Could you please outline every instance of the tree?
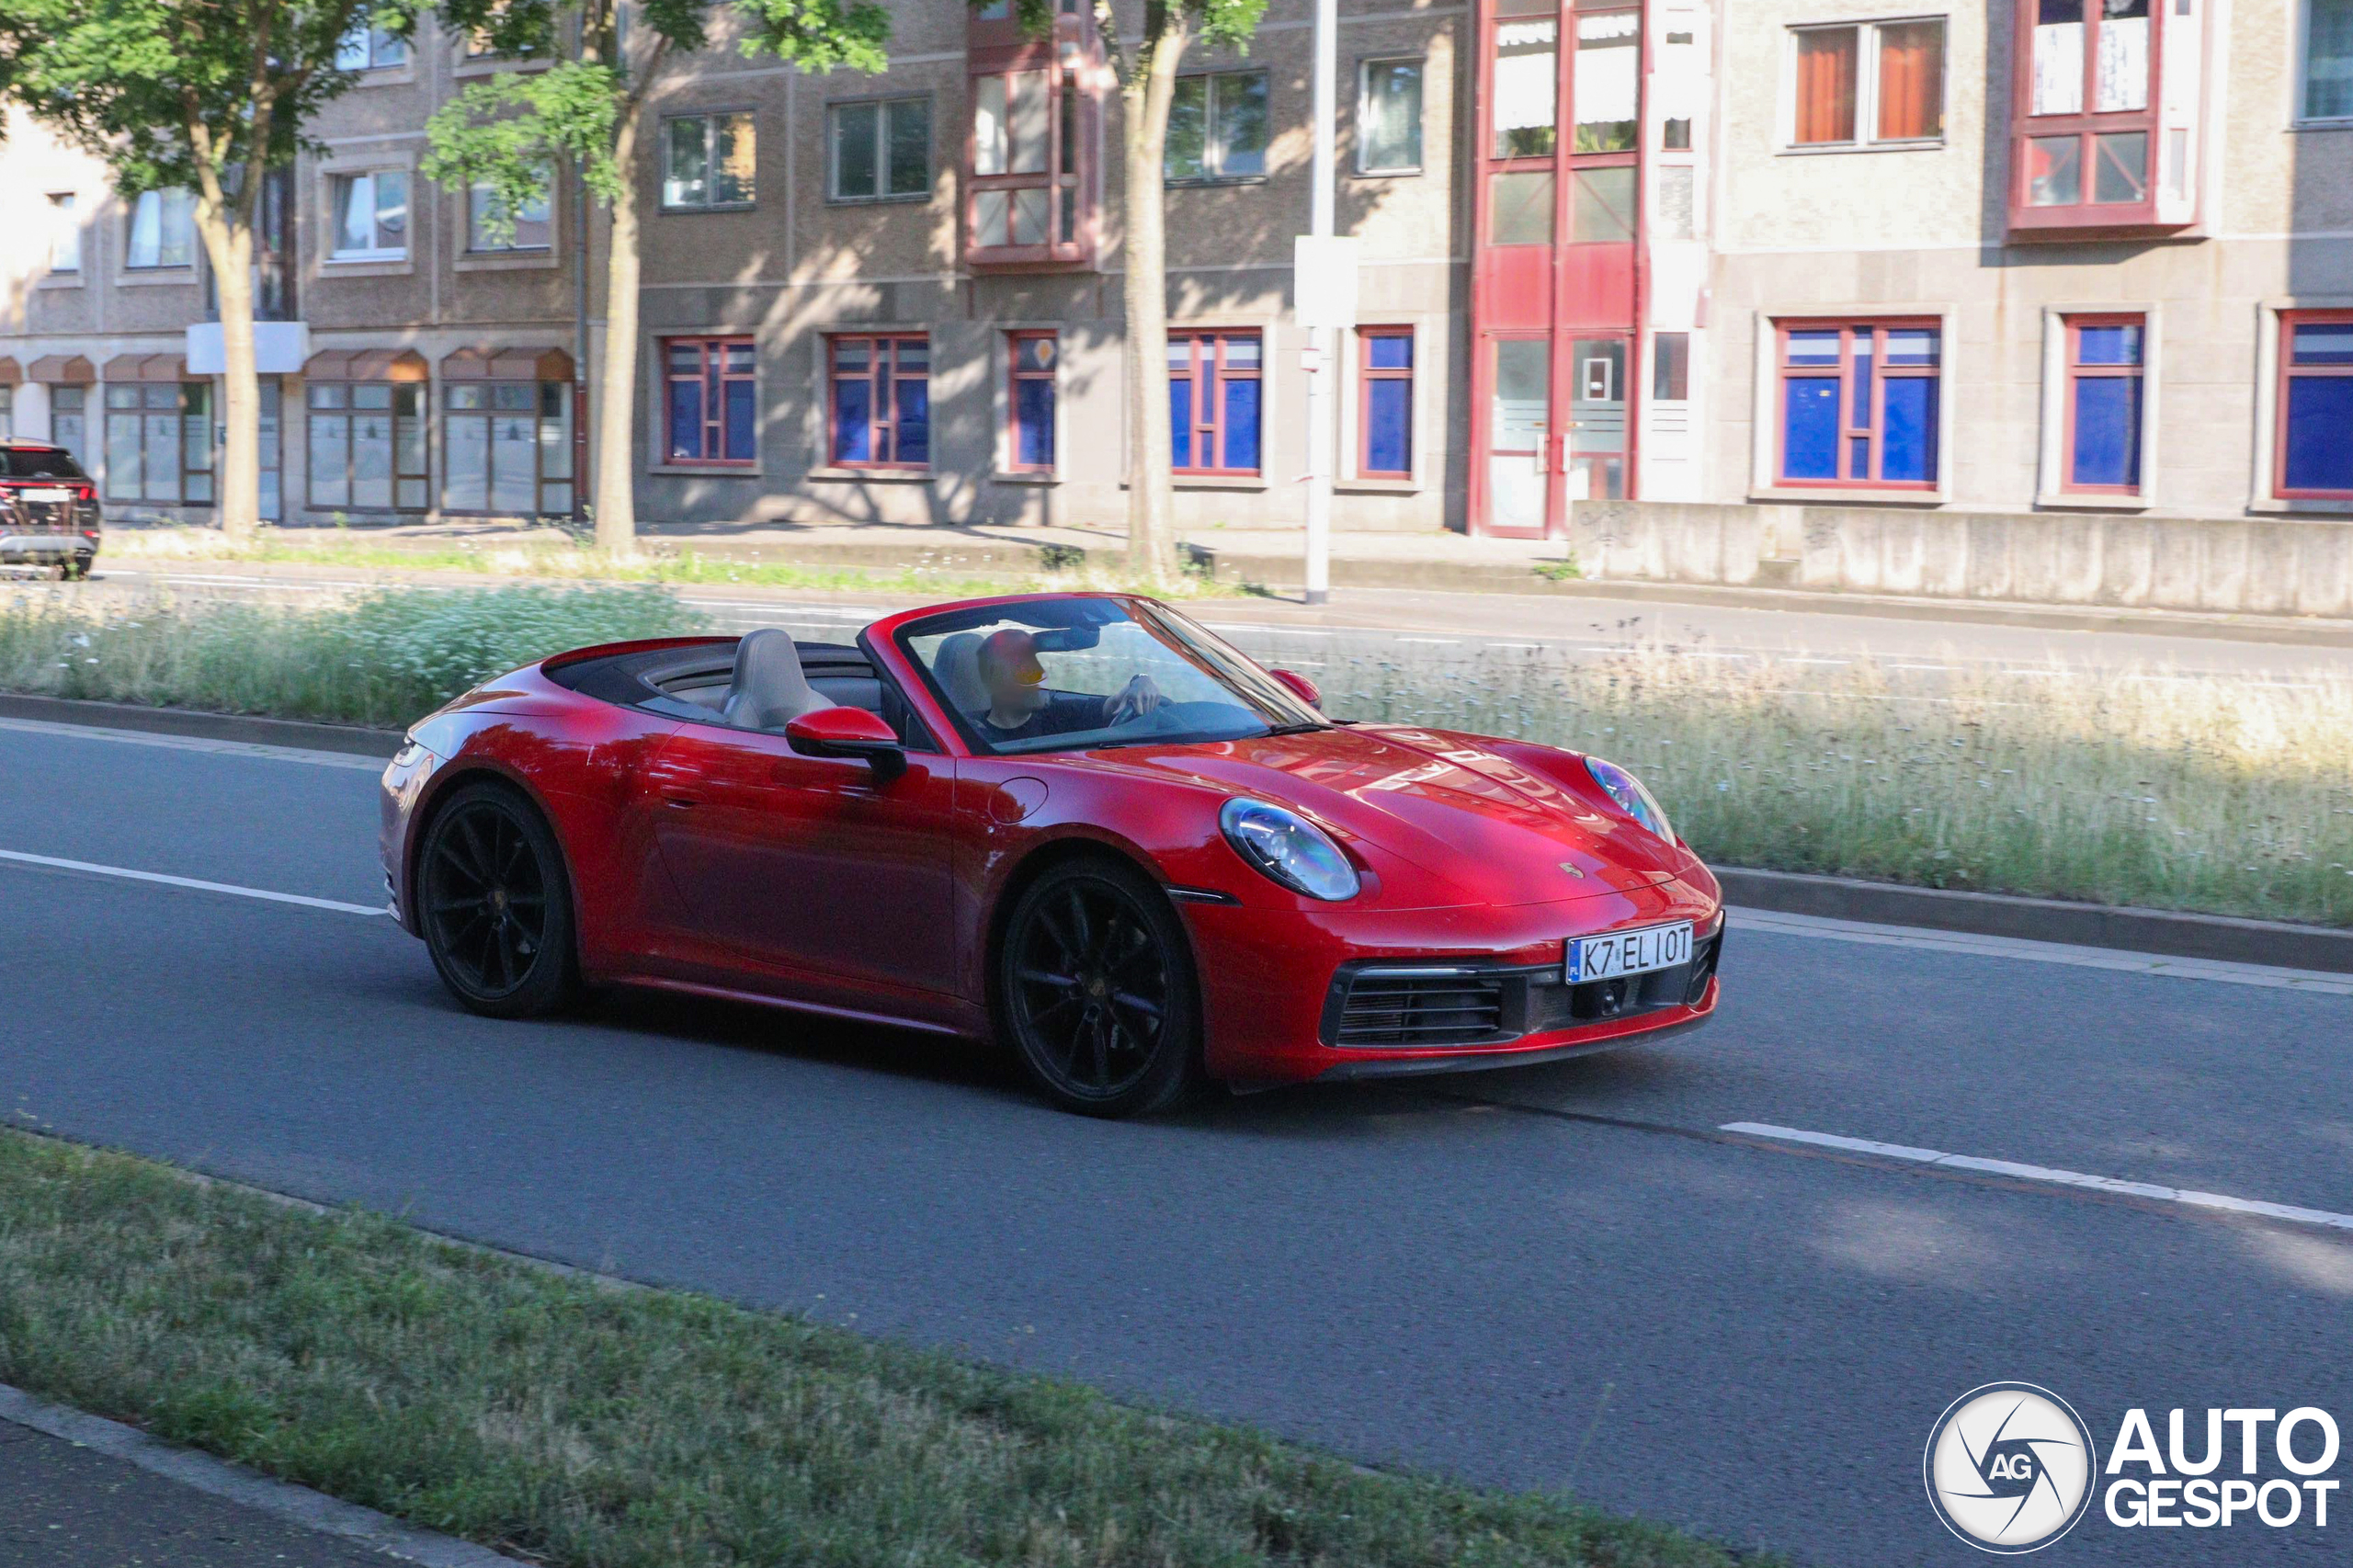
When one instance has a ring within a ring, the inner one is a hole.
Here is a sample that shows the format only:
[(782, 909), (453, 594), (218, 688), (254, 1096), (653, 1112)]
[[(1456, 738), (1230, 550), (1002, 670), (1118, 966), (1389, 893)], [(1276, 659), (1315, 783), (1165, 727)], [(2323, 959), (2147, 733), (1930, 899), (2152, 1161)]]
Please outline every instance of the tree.
[[(1130, 569), (1147, 582), (1166, 582), (1176, 575), (1167, 354), (1165, 164), (1167, 131), (1178, 70), (1189, 43), (1247, 45), (1263, 17), (1267, 0), (1143, 0), (1141, 38), (1131, 50), (1122, 43), (1116, 0), (1088, 0), (1121, 97), (1124, 165), (1123, 289), (1125, 322), (1124, 424), (1131, 463), (1128, 495)], [(1017, 14), (1027, 30), (1042, 37), (1051, 28), (1053, 0), (1017, 0)]]
[[(439, 12), (446, 25), (483, 40), (497, 53), (550, 57), (545, 70), (506, 73), (466, 88), (430, 118), (421, 173), (459, 188), (489, 184), (494, 230), (538, 196), (557, 168), (575, 169), (585, 189), (608, 210), (606, 335), (597, 426), (594, 517), (598, 547), (622, 553), (635, 547), (634, 472), (641, 198), (637, 176), (643, 112), (649, 91), (671, 62), (705, 48), (710, 7), (694, 0), (652, 0), (631, 8), (629, 39), (623, 41), (620, 0), (444, 0)], [(888, 11), (870, 0), (729, 0), (746, 57), (767, 53), (813, 72), (847, 67), (874, 74), (887, 68)]]
[(363, 0), (0, 0), (0, 93), (60, 138), (106, 164), (118, 192), (128, 200), (152, 189), (188, 188), (216, 292), (225, 357), (224, 439), (218, 505), (220, 523), (232, 537), (249, 536), (259, 521), (259, 391), (254, 337), (256, 214), (268, 172), (295, 160), (308, 117), (353, 80), (335, 66), (339, 40), (370, 11)]

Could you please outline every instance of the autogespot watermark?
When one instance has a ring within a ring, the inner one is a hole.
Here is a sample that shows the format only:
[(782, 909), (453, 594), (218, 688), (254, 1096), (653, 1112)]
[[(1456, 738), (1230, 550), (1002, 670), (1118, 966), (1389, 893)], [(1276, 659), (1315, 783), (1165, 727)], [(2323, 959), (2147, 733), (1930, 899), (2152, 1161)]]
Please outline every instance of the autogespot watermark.
[(2004, 1381), (1974, 1388), (1949, 1405), (1932, 1428), (1923, 1462), (1927, 1491), (1938, 1519), (1960, 1539), (1985, 1551), (2005, 1555), (2032, 1552), (2059, 1540), (2092, 1510), (2096, 1494), (2106, 1523), (2116, 1528), (2225, 1528), (2256, 1524), (2277, 1529), (2328, 1527), (2330, 1500), (2342, 1483), (2328, 1475), (2340, 1457), (2339, 1426), (2330, 1413), (2317, 1406), (2207, 1408), (2201, 1421), (2181, 1407), (2166, 1411), (2162, 1446), (2146, 1408), (2125, 1411), (2103, 1469), (2089, 1426), (2062, 1397), (2034, 1384)]

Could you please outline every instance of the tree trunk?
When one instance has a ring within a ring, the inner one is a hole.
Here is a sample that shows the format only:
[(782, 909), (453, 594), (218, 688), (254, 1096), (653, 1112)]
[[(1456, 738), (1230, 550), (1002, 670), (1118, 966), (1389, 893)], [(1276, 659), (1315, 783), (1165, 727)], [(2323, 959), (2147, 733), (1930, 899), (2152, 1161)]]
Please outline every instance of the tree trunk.
[(607, 324), (597, 426), (595, 532), (597, 548), (618, 554), (633, 553), (637, 546), (633, 498), (640, 251), (636, 150), (642, 120), (641, 102), (632, 97), (617, 125), (614, 153), (620, 175), (619, 194), (610, 206), (606, 313)]
[(1181, 21), (1175, 19), (1122, 89), (1125, 150), (1124, 293), (1126, 320), (1126, 418), (1129, 452), (1129, 560), (1131, 572), (1147, 584), (1166, 584), (1178, 574), (1173, 511), (1171, 411), (1168, 388), (1164, 160), (1170, 106), (1186, 40)]
[(217, 476), (217, 519), (226, 537), (237, 540), (250, 540), (259, 525), (259, 398), (254, 330), (253, 232), (235, 209), (200, 199), (197, 204), (197, 222), (213, 274), (224, 352), (223, 445)]

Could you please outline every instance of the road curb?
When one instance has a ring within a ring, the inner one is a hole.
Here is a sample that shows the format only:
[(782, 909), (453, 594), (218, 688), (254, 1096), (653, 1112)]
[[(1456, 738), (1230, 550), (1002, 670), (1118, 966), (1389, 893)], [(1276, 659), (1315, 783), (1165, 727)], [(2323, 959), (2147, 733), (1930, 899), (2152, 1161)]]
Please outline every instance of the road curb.
[(1786, 914), (2316, 971), (2353, 973), (2353, 930), (2295, 924), (1976, 892), (1910, 887), (1853, 879), (1712, 866), (1728, 903)]
[(402, 733), (367, 727), (199, 711), (191, 710), (0, 693), (0, 717), (330, 752), (388, 759), (401, 747)]
[(11, 1385), (0, 1384), (0, 1418), (131, 1464), (192, 1489), (253, 1509), (298, 1527), (353, 1542), (391, 1557), (436, 1568), (513, 1568), (518, 1560), (469, 1541), (412, 1528), (391, 1517), (164, 1440), (136, 1427), (47, 1402)]

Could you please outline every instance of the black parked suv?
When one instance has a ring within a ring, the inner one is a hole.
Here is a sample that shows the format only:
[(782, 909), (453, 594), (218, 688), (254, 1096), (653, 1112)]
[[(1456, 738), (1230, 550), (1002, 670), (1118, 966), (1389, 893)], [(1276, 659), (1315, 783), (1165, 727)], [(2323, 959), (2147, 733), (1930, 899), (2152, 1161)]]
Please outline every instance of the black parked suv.
[(45, 444), (12, 440), (0, 443), (0, 564), (38, 564), (54, 568), (68, 579), (87, 576), (98, 547), (102, 524), (95, 483), (66, 449)]

